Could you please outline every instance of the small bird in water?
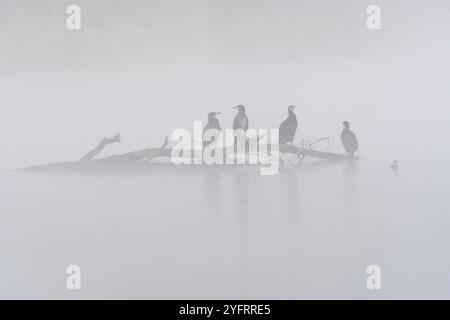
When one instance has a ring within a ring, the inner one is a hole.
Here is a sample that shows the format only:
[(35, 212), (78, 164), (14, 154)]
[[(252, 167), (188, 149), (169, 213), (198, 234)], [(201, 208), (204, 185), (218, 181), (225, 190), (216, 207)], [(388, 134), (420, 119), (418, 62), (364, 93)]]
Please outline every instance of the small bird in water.
[(288, 118), (282, 122), (279, 128), (279, 144), (286, 144), (291, 143), (289, 144), (293, 145), (293, 142), (297, 128), (298, 124), (297, 118), (294, 112), (295, 106), (291, 104), (288, 108)]
[(205, 133), (209, 130), (215, 130), (222, 131), (220, 124), (216, 116), (220, 115), (220, 113), (218, 112), (210, 112), (208, 115), (208, 122), (204, 128), (202, 138), (203, 136), (203, 147), (205, 147), (215, 141), (213, 136), (211, 139), (205, 139)]
[(396, 159), (391, 166), (391, 168), (390, 166), (391, 170), (398, 170), (399, 168), (398, 162)]
[(352, 157), (354, 157), (355, 152), (359, 149), (358, 141), (354, 132), (350, 130), (350, 124), (347, 120), (343, 122), (344, 127), (343, 131), (341, 133), (341, 140), (344, 147), (348, 154)]
[(232, 107), (237, 110), (238, 110), (238, 112), (234, 119), (233, 124), (233, 130), (236, 130), (234, 131), (241, 129), (245, 131), (246, 132), (247, 131), (249, 126), (248, 119), (244, 105), (239, 105), (235, 107)]

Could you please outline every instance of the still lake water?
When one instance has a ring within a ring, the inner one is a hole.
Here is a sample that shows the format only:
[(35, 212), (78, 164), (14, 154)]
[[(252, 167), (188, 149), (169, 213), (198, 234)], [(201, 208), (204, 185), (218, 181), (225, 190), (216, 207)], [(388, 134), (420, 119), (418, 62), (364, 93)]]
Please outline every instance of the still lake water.
[[(341, 163), (281, 168), (278, 175), (260, 177), (258, 168), (194, 167), (160, 167), (137, 173), (0, 173), (1, 200), (0, 205), (0, 298), (64, 298), (211, 299), (392, 298), (450, 298), (450, 260), (448, 256), (450, 199), (448, 182), (444, 175), (433, 176), (413, 165), (402, 165), (398, 172), (390, 171), (389, 164), (377, 165), (366, 160), (355, 164)], [(366, 287), (366, 267), (373, 264), (382, 268), (382, 291), (369, 291)], [(73, 264), (82, 268), (82, 291), (66, 290), (66, 267)]]

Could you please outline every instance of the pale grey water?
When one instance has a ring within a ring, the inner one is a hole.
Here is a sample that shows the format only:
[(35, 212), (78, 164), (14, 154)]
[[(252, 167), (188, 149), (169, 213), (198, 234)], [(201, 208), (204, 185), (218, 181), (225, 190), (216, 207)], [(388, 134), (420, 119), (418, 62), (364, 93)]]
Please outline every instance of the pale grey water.
[[(135, 174), (116, 173), (86, 174), (2, 173), (0, 177), (1, 200), (0, 204), (1, 222), (0, 298), (102, 298), (211, 299), (388, 298), (450, 298), (449, 283), (448, 233), (450, 201), (448, 194), (449, 183), (444, 176), (430, 176), (426, 169), (410, 164), (403, 165), (398, 172), (365, 159), (354, 166), (347, 163), (329, 164), (300, 168), (283, 167), (276, 176), (260, 176), (257, 168), (166, 167)], [(382, 268), (382, 291), (369, 291), (366, 287), (366, 267), (374, 263)], [(82, 268), (82, 291), (66, 290), (66, 267), (73, 263)]]
[[(366, 28), (368, 1), (195, 0), (147, 1), (78, 0), (82, 13), (82, 31), (69, 31), (66, 27), (66, 5), (63, 1), (1, 0), (0, 5), (0, 170), (77, 159), (94, 147), (102, 137), (122, 133), (123, 143), (109, 146), (101, 156), (158, 146), (176, 128), (192, 129), (194, 120), (205, 120), (207, 113), (219, 110), (222, 128), (230, 128), (235, 114), (231, 107), (244, 103), (247, 108), (251, 126), (257, 129), (275, 129), (287, 115), (287, 105), (295, 103), (300, 124), (295, 142), (329, 136), (333, 152), (343, 152), (339, 139), (343, 120), (350, 121), (360, 143), (361, 160), (354, 169), (343, 163), (301, 169), (283, 168), (277, 176), (261, 177), (257, 168), (160, 168), (147, 173), (29, 174), (0, 171), (0, 298), (392, 298), (449, 298), (449, 234), (449, 142), (450, 8), (449, 0), (394, 0), (381, 2), (382, 30), (374, 31)], [(73, 264), (82, 266), (82, 291), (72, 293), (66, 289), (66, 266)], [(373, 264), (382, 267), (382, 291), (367, 291), (365, 267)], [(400, 172), (394, 173), (388, 168), (394, 159), (400, 160)]]

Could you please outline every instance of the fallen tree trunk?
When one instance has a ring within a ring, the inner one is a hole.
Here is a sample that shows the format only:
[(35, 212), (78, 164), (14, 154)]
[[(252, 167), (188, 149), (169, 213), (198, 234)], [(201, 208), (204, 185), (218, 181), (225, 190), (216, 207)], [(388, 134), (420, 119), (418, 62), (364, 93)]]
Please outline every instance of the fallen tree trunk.
[(118, 155), (114, 155), (96, 160), (97, 161), (104, 161), (127, 160), (132, 160), (136, 161), (141, 160), (151, 160), (157, 157), (171, 157), (171, 148), (166, 148), (168, 144), (168, 138), (166, 137), (161, 147), (157, 148), (148, 148), (127, 153)]
[[(168, 147), (168, 141), (167, 136), (161, 147), (157, 148), (148, 148), (117, 155), (113, 155), (95, 160), (92, 159), (99, 154), (108, 143), (120, 142), (120, 137), (116, 136), (110, 139), (103, 139), (96, 148), (88, 153), (78, 162), (67, 162), (55, 163), (19, 169), (25, 171), (30, 171), (75, 168), (98, 168), (105, 164), (119, 164), (123, 166), (131, 166), (138, 161), (146, 160), (150, 161), (156, 158), (171, 158), (173, 149)], [(305, 148), (289, 145), (279, 145), (279, 152), (294, 154), (301, 158), (308, 157), (330, 161), (338, 161), (349, 160), (352, 158), (347, 155), (321, 151), (317, 151), (310, 148)], [(223, 154), (234, 154), (233, 147), (223, 149)], [(191, 149), (191, 155), (185, 155), (193, 157), (194, 151)], [(271, 153), (269, 148), (268, 155)]]
[[(337, 161), (348, 160), (351, 158), (347, 155), (341, 154), (321, 151), (305, 148), (288, 145), (279, 145), (279, 149), (280, 153), (289, 153), (298, 155), (304, 157), (309, 157), (324, 160), (333, 161)], [(171, 157), (172, 153), (172, 148), (166, 148), (167, 142), (167, 137), (165, 143), (161, 148), (149, 148), (135, 151), (127, 153), (120, 155), (115, 155), (105, 158), (100, 159), (97, 161), (104, 161), (121, 159), (134, 160), (142, 160), (150, 158), (163, 157)], [(233, 152), (233, 147), (228, 148), (224, 148), (223, 153), (227, 152), (229, 153)], [(268, 153), (270, 156), (270, 151)]]
[(90, 161), (94, 159), (98, 154), (102, 152), (105, 146), (112, 143), (116, 143), (121, 142), (120, 138), (120, 134), (117, 134), (117, 135), (111, 138), (104, 138), (99, 144), (96, 148), (89, 152), (79, 160), (81, 162)]
[(309, 157), (323, 160), (336, 161), (348, 160), (352, 158), (347, 155), (335, 153), (320, 151), (315, 150), (308, 148), (304, 148), (288, 145), (280, 145), (279, 148), (281, 153), (290, 153), (298, 155), (304, 157)]

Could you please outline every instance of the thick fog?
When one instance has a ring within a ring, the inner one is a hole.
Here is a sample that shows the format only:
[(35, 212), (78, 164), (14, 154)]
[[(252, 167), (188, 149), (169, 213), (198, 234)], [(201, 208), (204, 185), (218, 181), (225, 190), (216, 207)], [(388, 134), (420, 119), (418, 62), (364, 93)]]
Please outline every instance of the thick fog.
[[(0, 168), (4, 171), (0, 189), (4, 196), (0, 214), (5, 219), (2, 242), (12, 244), (7, 250), (8, 262), (4, 269), (14, 273), (0, 297), (74, 297), (58, 286), (57, 273), (70, 263), (91, 264), (91, 281), (101, 283), (82, 293), (86, 297), (191, 298), (255, 298), (344, 297), (373, 298), (364, 289), (364, 266), (374, 263), (370, 251), (393, 272), (387, 277), (394, 282), (382, 298), (445, 296), (445, 287), (437, 287), (425, 278), (431, 273), (445, 275), (444, 268), (449, 263), (444, 257), (450, 203), (446, 200), (450, 103), (449, 81), (450, 65), (450, 2), (446, 0), (301, 0), (207, 0), (49, 1), (0, 0)], [(77, 160), (104, 138), (121, 132), (123, 143), (107, 146), (102, 156), (157, 146), (178, 127), (193, 130), (194, 120), (206, 120), (208, 112), (217, 111), (223, 128), (231, 127), (237, 104), (245, 104), (251, 128), (276, 128), (287, 116), (287, 105), (295, 104), (299, 125), (295, 141), (330, 137), (330, 151), (344, 153), (340, 139), (343, 120), (349, 121), (360, 142), (358, 168), (332, 165), (319, 169), (281, 170), (280, 176), (268, 178), (233, 172), (162, 171), (150, 177), (128, 176), (34, 176), (7, 174), (6, 170), (53, 162)], [(81, 6), (81, 30), (66, 29), (66, 7), (72, 3)], [(381, 30), (368, 30), (366, 8), (373, 3), (381, 7)], [(48, 292), (40, 288), (42, 281), (26, 256), (41, 264), (36, 269), (50, 279)], [(211, 251), (210, 268), (199, 266), (197, 250)], [(419, 274), (417, 292), (404, 289), (405, 283)], [(393, 176), (388, 167), (395, 159), (400, 163), (399, 175)], [(107, 275), (117, 278), (118, 286), (107, 290)], [(186, 255), (172, 257), (182, 243), (186, 243)], [(63, 242), (77, 258), (54, 247)], [(241, 209), (249, 213), (243, 220), (232, 220)], [(35, 257), (27, 242), (35, 242), (40, 251)], [(271, 280), (265, 285), (257, 285), (258, 275)], [(273, 255), (270, 263), (262, 256), (265, 249)], [(88, 253), (78, 247), (77, 235), (85, 235), (81, 245)], [(303, 280), (291, 280), (295, 271), (303, 274)], [(228, 270), (244, 282), (234, 284)], [(406, 265), (396, 259), (403, 254), (411, 264)], [(115, 271), (109, 274), (102, 264), (106, 261)], [(183, 277), (197, 281), (189, 285), (181, 283)], [(221, 282), (212, 290), (211, 283), (222, 277)], [(120, 279), (119, 270), (132, 278)], [(331, 271), (325, 270), (325, 265), (337, 267)], [(243, 258), (248, 247), (252, 255)], [(252, 271), (265, 264), (265, 270)], [(25, 280), (32, 286), (25, 291)], [(418, 225), (426, 229), (421, 235)], [(438, 260), (440, 268), (430, 262)], [(175, 266), (188, 263), (179, 270)], [(269, 229), (273, 237), (266, 238)]]
[(258, 128), (276, 128), (286, 116), (286, 106), (296, 103), (300, 123), (299, 138), (331, 137), (333, 149), (340, 149), (339, 136), (342, 120), (349, 120), (362, 141), (361, 152), (365, 155), (387, 156), (386, 148), (394, 152), (390, 158), (446, 155), (445, 140), (450, 136), (447, 126), (449, 95), (448, 91), (450, 14), (448, 1), (379, 1), (382, 11), (382, 30), (370, 31), (366, 26), (368, 1), (94, 1), (77, 1), (82, 10), (82, 30), (67, 31), (65, 10), (71, 1), (2, 1), (0, 5), (1, 97), (0, 139), (2, 150), (2, 166), (10, 168), (61, 160), (74, 160), (104, 136), (121, 131), (126, 143), (114, 146), (112, 152), (158, 144), (176, 128), (192, 128), (194, 120), (205, 120), (209, 111), (221, 111), (223, 127), (230, 126), (235, 112), (230, 108), (241, 103), (246, 105), (252, 126)]

